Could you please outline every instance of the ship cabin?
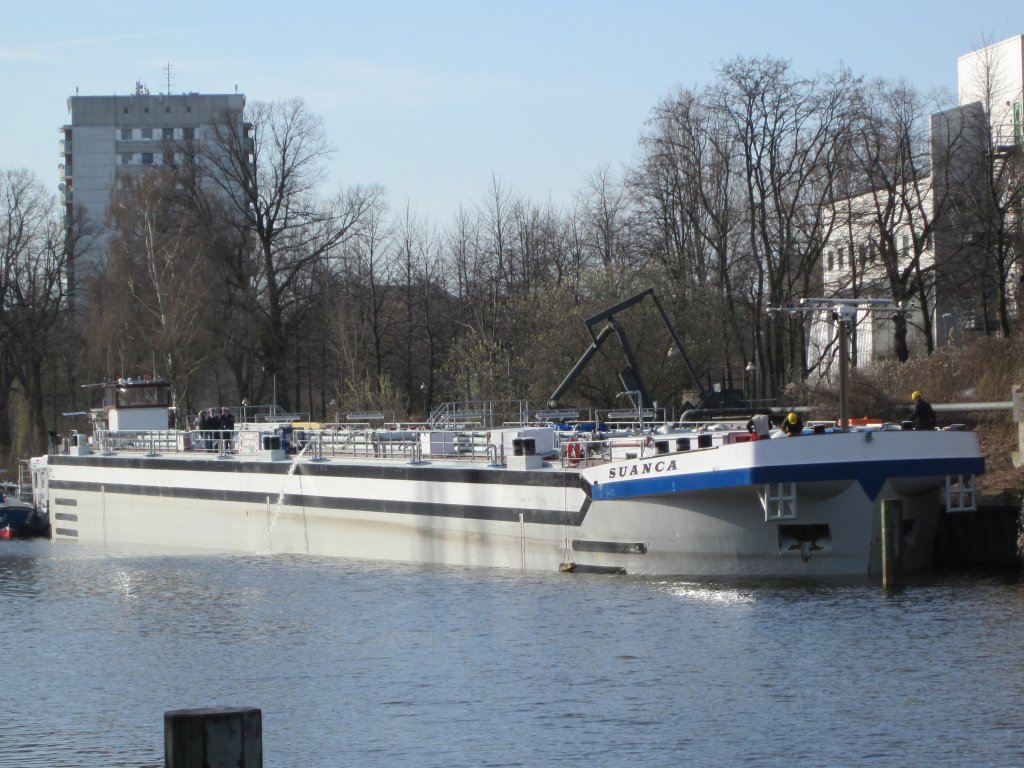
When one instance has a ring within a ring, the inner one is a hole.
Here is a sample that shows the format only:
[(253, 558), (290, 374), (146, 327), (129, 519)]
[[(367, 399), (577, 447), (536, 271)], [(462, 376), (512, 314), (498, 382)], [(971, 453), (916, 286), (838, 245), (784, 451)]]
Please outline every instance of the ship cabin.
[(162, 379), (146, 378), (122, 378), (98, 384), (83, 385), (85, 389), (99, 390), (102, 394), (101, 404), (90, 412), (94, 425), (100, 429), (105, 428), (113, 432), (127, 431), (164, 430), (173, 426), (172, 400), (170, 384)]

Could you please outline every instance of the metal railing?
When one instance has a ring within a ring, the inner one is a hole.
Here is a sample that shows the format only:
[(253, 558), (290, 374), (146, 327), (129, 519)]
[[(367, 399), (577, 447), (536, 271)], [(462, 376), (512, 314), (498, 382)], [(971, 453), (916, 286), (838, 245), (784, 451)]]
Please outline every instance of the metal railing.
[[(290, 454), (300, 454), (316, 460), (338, 457), (385, 459), (419, 462), (427, 458), (457, 459), (499, 462), (501, 449), (489, 442), (489, 432), (482, 430), (430, 430), (424, 425), (391, 425), (387, 428), (360, 426), (339, 428), (258, 430), (245, 428), (233, 430), (155, 430), (121, 431), (99, 430), (90, 442), (91, 451), (102, 454), (135, 453), (150, 455), (182, 453), (227, 456), (253, 454), (265, 450), (282, 450)], [(70, 443), (59, 450), (65, 453), (69, 451)], [(78, 435), (83, 442), (85, 435)]]
[(436, 407), (428, 417), (427, 424), (433, 429), (456, 429), (474, 426), (487, 429), (511, 423), (525, 424), (530, 422), (533, 417), (529, 400), (487, 400), (476, 401), (447, 402)]

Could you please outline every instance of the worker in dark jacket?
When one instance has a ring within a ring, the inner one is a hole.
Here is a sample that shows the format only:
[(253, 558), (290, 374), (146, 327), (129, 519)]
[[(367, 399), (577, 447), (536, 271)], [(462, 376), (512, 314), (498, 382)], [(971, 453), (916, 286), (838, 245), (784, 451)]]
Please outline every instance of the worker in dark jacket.
[(782, 425), (783, 432), (788, 436), (798, 436), (802, 435), (804, 427), (803, 421), (796, 412), (789, 412)]
[(930, 404), (922, 398), (921, 392), (915, 390), (911, 396), (914, 406), (911, 416), (911, 420), (916, 430), (934, 430), (936, 427), (936, 418), (934, 410)]

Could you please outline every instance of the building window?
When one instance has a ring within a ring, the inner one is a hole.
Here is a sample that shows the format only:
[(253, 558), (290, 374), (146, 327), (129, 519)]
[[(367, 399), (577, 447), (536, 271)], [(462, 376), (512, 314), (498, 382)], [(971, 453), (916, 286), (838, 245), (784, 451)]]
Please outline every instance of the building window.
[(153, 128), (141, 128), (141, 138), (147, 140), (153, 140)]
[(837, 265), (839, 270), (843, 270), (845, 266), (845, 251), (844, 247), (839, 247), (837, 250)]
[(170, 113), (170, 108), (171, 107), (167, 106), (165, 108), (165, 113)]
[(132, 153), (122, 153), (120, 156), (120, 161), (122, 165), (130, 165), (132, 162)]
[(910, 252), (910, 236), (905, 233), (902, 237), (902, 255), (905, 259), (909, 256)]
[(191, 113), (192, 109), (191, 110), (191, 106), (187, 106), (186, 108), (186, 112)]
[(875, 263), (877, 259), (877, 252), (876, 243), (872, 240), (868, 245), (868, 259), (870, 263)]
[(184, 138), (187, 140), (194, 140), (195, 136), (195, 127), (185, 127), (183, 130), (184, 134)]
[(865, 268), (867, 261), (867, 247), (865, 243), (861, 243), (858, 248), (858, 252), (859, 262), (861, 269)]
[(154, 161), (154, 153), (142, 153), (142, 165), (152, 165)]
[(834, 252), (830, 251), (829, 250), (827, 260), (827, 271), (832, 272), (834, 269)]
[(123, 113), (126, 114), (130, 113), (129, 112), (129, 108), (128, 107), (124, 107), (123, 109)]
[(132, 138), (132, 129), (128, 128), (122, 128), (120, 134), (121, 140), (126, 141), (130, 141)]

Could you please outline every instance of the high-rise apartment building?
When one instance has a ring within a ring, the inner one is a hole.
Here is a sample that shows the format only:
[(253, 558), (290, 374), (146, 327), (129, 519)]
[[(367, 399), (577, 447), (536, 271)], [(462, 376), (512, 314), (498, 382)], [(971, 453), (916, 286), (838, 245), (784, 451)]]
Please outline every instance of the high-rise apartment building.
[(245, 98), (243, 94), (151, 94), (142, 83), (137, 83), (134, 92), (128, 95), (90, 96), (71, 95), (66, 102), (71, 122), (61, 127), (60, 156), (61, 191), (67, 218), (80, 208), (97, 225), (100, 236), (94, 249), (100, 256), (109, 237), (104, 234), (106, 211), (119, 174), (139, 174), (172, 162), (174, 149), (171, 140), (198, 139), (215, 121), (236, 120), (241, 131)]

